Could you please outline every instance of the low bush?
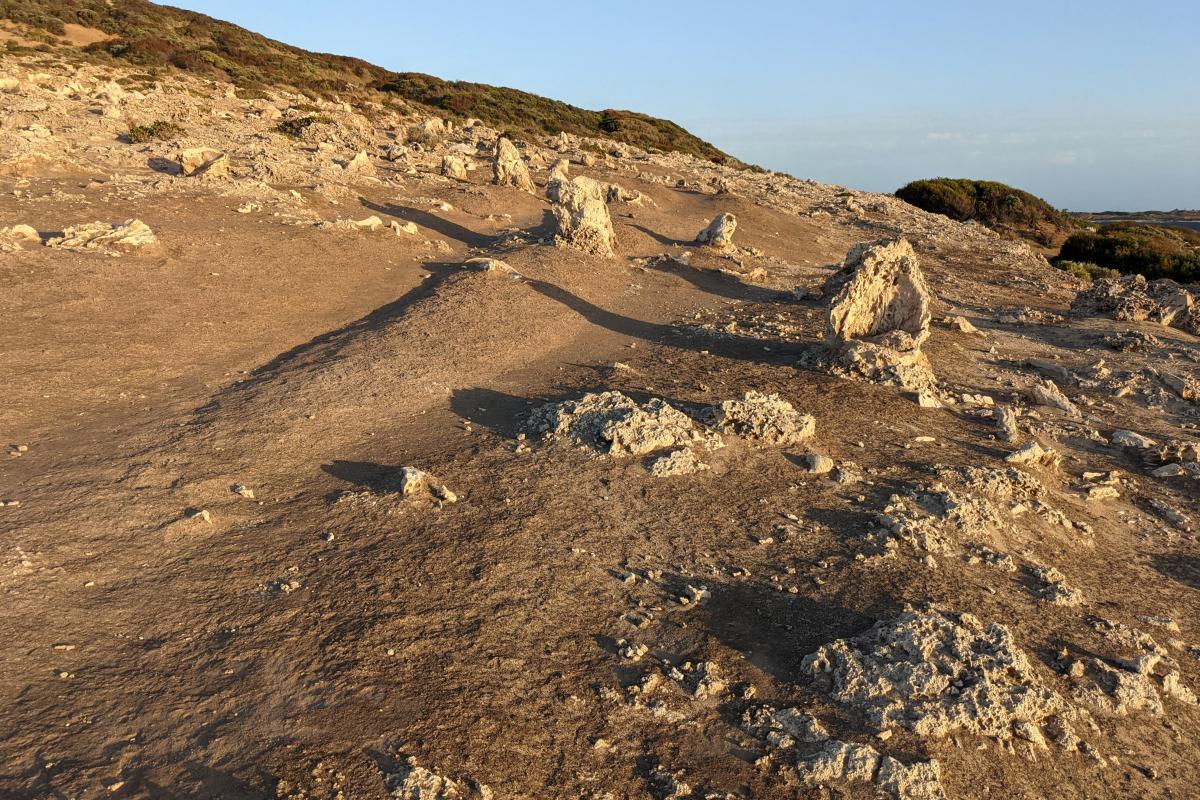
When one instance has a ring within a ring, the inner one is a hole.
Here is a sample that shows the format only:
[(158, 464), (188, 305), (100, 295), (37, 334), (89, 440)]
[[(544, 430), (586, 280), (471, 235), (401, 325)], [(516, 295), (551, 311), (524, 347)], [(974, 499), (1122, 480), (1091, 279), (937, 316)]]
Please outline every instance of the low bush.
[(1073, 234), (1064, 242), (1056, 262), (1085, 262), (1122, 273), (1143, 275), (1149, 279), (1168, 278), (1187, 283), (1200, 281), (1200, 232), (1186, 229), (1121, 222)]
[(172, 122), (162, 120), (158, 120), (149, 124), (135, 126), (129, 129), (124, 136), (126, 143), (135, 144), (157, 141), (177, 139), (186, 133), (184, 129)]
[(898, 198), (926, 211), (943, 215), (959, 221), (976, 221), (992, 229), (1026, 238), (1048, 245), (1058, 236), (1076, 227), (1070, 215), (1055, 209), (1044, 200), (1029, 193), (998, 182), (963, 179), (938, 178), (911, 182), (894, 193)]

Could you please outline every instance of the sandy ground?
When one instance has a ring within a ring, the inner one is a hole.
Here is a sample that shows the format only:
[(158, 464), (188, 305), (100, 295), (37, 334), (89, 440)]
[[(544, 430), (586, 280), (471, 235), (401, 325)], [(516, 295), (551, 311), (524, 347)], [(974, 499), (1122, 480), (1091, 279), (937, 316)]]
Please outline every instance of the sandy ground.
[[(1077, 287), (1063, 274), (980, 233), (885, 205), (858, 211), (833, 187), (788, 183), (783, 198), (769, 176), (727, 195), (700, 188), (712, 168), (683, 160), (571, 167), (640, 192), (652, 202), (612, 205), (619, 256), (607, 261), (552, 244), (543, 197), (487, 183), (486, 161), (466, 182), (448, 181), (422, 165), (399, 182), (367, 181), (336, 192), (301, 183), (272, 185), (297, 191), (310, 219), (377, 217), (419, 225), (419, 235), (321, 229), (266, 208), (237, 212), (246, 199), (220, 186), (171, 177), (79, 140), (73, 168), (35, 169), (0, 179), (0, 220), (32, 224), (45, 238), (81, 221), (143, 219), (161, 245), (118, 257), (38, 246), (0, 256), (0, 372), (5, 378), (0, 496), (0, 564), (0, 795), (15, 798), (417, 798), (876, 797), (869, 782), (808, 780), (745, 726), (759, 706), (805, 708), (842, 741), (865, 743), (906, 764), (936, 760), (948, 798), (1188, 798), (1199, 781), (1200, 710), (1168, 693), (1161, 669), (1148, 681), (1163, 707), (1104, 710), (1066, 664), (1093, 657), (1115, 665), (1135, 655), (1098, 618), (1152, 635), (1183, 685), (1200, 687), (1200, 556), (1195, 478), (1153, 479), (1140, 455), (1107, 442), (1116, 428), (1194, 442), (1198, 406), (1158, 390), (1119, 396), (1080, 377), (1099, 358), (1120, 375), (1155, 368), (1197, 375), (1198, 339), (1148, 322), (1131, 326), (1159, 337), (1151, 351), (1117, 353), (1102, 340), (1132, 325), (1099, 318), (1001, 321), (1024, 308), (1064, 315)], [(997, 440), (988, 406), (966, 402), (925, 410), (899, 388), (843, 379), (804, 364), (824, 336), (824, 300), (795, 298), (794, 286), (817, 287), (855, 243), (900, 234), (911, 239), (936, 299), (935, 325), (926, 350), (944, 391), (1029, 406), (1025, 390), (1052, 365), (1084, 417), (1037, 407), (1021, 425), (1064, 456), (1060, 467), (1032, 467), (1050, 503), (1091, 533), (1046, 525), (1031, 511), (989, 541), (1020, 564), (1011, 574), (966, 559), (966, 528), (952, 551), (932, 555), (903, 545), (889, 558), (864, 557), (866, 536), (891, 497), (929, 483), (934, 465), (1001, 467), (1014, 446)], [(911, 606), (959, 610), (1009, 627), (1039, 683), (1063, 697), (1088, 751), (970, 733), (877, 735), (862, 709), (838, 704), (803, 668), (803, 657)], [(782, 448), (731, 435), (697, 475), (653, 478), (643, 457), (614, 458), (528, 433), (528, 412), (545, 403), (610, 389), (693, 412), (753, 390), (778, 394), (818, 421), (815, 441)], [(741, 264), (690, 244), (704, 223), (722, 210), (737, 214)], [(402, 498), (394, 490), (402, 466), (430, 471), (458, 494), (452, 505)], [(1082, 594), (1082, 605), (1053, 605), (1040, 598), (1031, 565), (1055, 565)], [(800, 467), (809, 449), (862, 468), (864, 481), (843, 484)], [(1087, 501), (1084, 472), (1119, 470), (1128, 476), (1116, 498)], [(522, 278), (463, 270), (462, 262), (477, 254), (503, 258)], [(721, 688), (700, 692), (687, 676), (698, 663), (722, 675)], [(414, 767), (453, 783), (413, 790)], [(969, 334), (939, 320), (959, 313), (980, 329)], [(1151, 501), (1170, 505), (1185, 521), (1167, 522)]]

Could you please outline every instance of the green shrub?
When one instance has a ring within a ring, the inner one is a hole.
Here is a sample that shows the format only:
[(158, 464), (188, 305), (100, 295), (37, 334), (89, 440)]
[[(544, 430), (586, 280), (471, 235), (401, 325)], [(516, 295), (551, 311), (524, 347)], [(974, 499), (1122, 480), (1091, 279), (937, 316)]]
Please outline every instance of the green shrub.
[(127, 143), (136, 144), (162, 140), (169, 140), (178, 138), (186, 133), (184, 129), (172, 122), (162, 120), (158, 120), (146, 125), (141, 125), (133, 127), (127, 131), (124, 137)]
[(1185, 283), (1200, 281), (1200, 232), (1177, 228), (1122, 222), (1073, 234), (1064, 242), (1056, 262), (1088, 262), (1120, 273), (1141, 274), (1150, 279), (1169, 278)]
[(275, 129), (279, 132), (294, 138), (301, 138), (311, 125), (321, 122), (329, 122), (330, 118), (320, 115), (310, 115), (301, 117), (294, 117), (283, 121), (278, 124)]
[(894, 193), (898, 198), (929, 212), (940, 214), (962, 222), (973, 220), (996, 230), (1015, 234), (1049, 245), (1057, 235), (1074, 228), (1073, 218), (1055, 209), (1044, 200), (1033, 195), (998, 182), (963, 179), (938, 178), (911, 182)]
[(1085, 283), (1089, 284), (1096, 280), (1108, 279), (1117, 277), (1121, 274), (1116, 270), (1103, 267), (1091, 263), (1065, 260), (1056, 260), (1054, 264), (1057, 268), (1064, 270)]

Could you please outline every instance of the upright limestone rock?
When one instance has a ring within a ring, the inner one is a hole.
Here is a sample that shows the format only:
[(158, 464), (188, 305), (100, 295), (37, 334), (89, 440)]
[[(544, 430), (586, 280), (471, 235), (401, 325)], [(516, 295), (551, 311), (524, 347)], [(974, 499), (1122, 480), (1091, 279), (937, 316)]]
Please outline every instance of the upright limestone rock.
[(440, 171), (443, 176), (449, 177), (458, 180), (467, 180), (468, 176), (468, 164), (466, 158), (460, 155), (452, 154), (446, 154), (442, 159)]
[(931, 295), (910, 244), (903, 238), (856, 245), (850, 250), (842, 266), (823, 286), (824, 295), (833, 297), (826, 315), (826, 342), (836, 363), (856, 376), (879, 382), (898, 385), (921, 394), (933, 392), (935, 380), (920, 349), (930, 334)]
[(727, 250), (733, 247), (732, 238), (737, 226), (737, 219), (733, 214), (726, 212), (717, 215), (706, 228), (699, 233), (696, 239), (696, 243), (707, 245), (719, 250)]
[(615, 236), (606, 201), (607, 185), (581, 175), (569, 180), (554, 178), (547, 187), (547, 195), (553, 203), (552, 212), (557, 225), (556, 241), (562, 245), (569, 246), (587, 253), (603, 257), (613, 257), (613, 244)]
[(534, 185), (526, 166), (517, 148), (506, 137), (498, 137), (496, 144), (494, 166), (494, 184), (512, 186), (527, 191), (533, 191)]
[(182, 150), (176, 159), (180, 167), (181, 174), (185, 177), (199, 177), (207, 179), (216, 179), (229, 177), (229, 159), (225, 153), (207, 148), (191, 148)]

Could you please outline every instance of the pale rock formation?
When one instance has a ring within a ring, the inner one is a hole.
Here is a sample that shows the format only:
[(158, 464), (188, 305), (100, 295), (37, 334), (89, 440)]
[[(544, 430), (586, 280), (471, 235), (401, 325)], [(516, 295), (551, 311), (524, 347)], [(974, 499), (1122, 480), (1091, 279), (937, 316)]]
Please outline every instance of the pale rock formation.
[(656, 450), (702, 444), (710, 448), (720, 446), (719, 439), (702, 432), (689, 417), (659, 398), (652, 398), (642, 405), (620, 392), (609, 391), (598, 394), (587, 393), (578, 399), (549, 404), (535, 411), (530, 418), (530, 430), (546, 437), (564, 436), (577, 445), (618, 457), (647, 454)]
[(893, 239), (861, 244), (851, 248), (842, 267), (824, 283), (822, 294), (833, 297), (826, 315), (826, 343), (836, 368), (852, 376), (902, 387), (919, 394), (936, 394), (936, 381), (920, 349), (930, 334), (931, 296), (913, 250), (905, 239)]
[(938, 739), (960, 732), (1011, 741), (1019, 724), (1040, 725), (1066, 708), (1061, 696), (1042, 685), (1034, 668), (1005, 625), (985, 625), (973, 615), (935, 609), (923, 612), (909, 609), (890, 621), (883, 621), (857, 637), (835, 641), (803, 659), (801, 667), (834, 700), (864, 714), (870, 726), (880, 732), (897, 727), (908, 729), (918, 736)]
[(31, 226), (23, 224), (19, 224), (10, 227), (0, 228), (0, 253), (12, 252), (22, 250), (26, 246), (36, 246), (41, 244), (39, 232)]
[(466, 158), (460, 155), (448, 154), (442, 157), (440, 169), (440, 173), (444, 176), (459, 180), (466, 180), (468, 176), (468, 162)]
[(375, 170), (374, 166), (368, 155), (365, 151), (359, 150), (353, 158), (346, 162), (343, 169), (346, 174), (358, 176), (369, 176), (374, 174)]
[(465, 800), (474, 794), (451, 779), (435, 773), (417, 764), (414, 759), (409, 758), (398, 773), (386, 776), (385, 783), (391, 797), (395, 800)]
[(62, 236), (50, 238), (46, 243), (46, 247), (74, 250), (96, 250), (112, 254), (140, 249), (157, 245), (158, 239), (146, 224), (135, 218), (120, 224), (113, 224), (100, 222), (66, 227)]
[(405, 498), (422, 499), (431, 499), (448, 503), (455, 503), (458, 499), (457, 495), (443, 483), (432, 475), (419, 469), (411, 467), (402, 467), (398, 484), (399, 493)]
[(1152, 439), (1136, 432), (1127, 430), (1118, 430), (1112, 434), (1109, 441), (1112, 445), (1140, 449), (1147, 449), (1155, 447), (1158, 444)]
[(556, 242), (599, 257), (613, 257), (615, 236), (605, 198), (607, 193), (605, 185), (584, 176), (577, 176), (569, 181), (553, 179), (547, 187), (547, 194), (554, 204), (551, 209), (557, 226)]
[(680, 448), (652, 460), (648, 466), (649, 474), (660, 478), (694, 474), (698, 472), (710, 469), (708, 465), (700, 461), (691, 448)]
[(1052, 380), (1046, 379), (1032, 387), (1029, 391), (1029, 396), (1036, 404), (1048, 407), (1056, 408), (1075, 418), (1083, 417), (1080, 410), (1059, 388)]
[(560, 158), (554, 161), (549, 170), (549, 180), (553, 181), (557, 180), (561, 181), (565, 181), (569, 179), (569, 160)]
[(484, 257), (478, 257), (469, 259), (463, 264), (464, 269), (492, 274), (500, 274), (515, 278), (522, 277), (518, 271), (505, 262), (499, 259)]
[(1032, 440), (1006, 456), (1005, 461), (1010, 464), (1029, 465), (1057, 466), (1062, 459), (1054, 449), (1044, 447), (1037, 441)]
[(810, 452), (801, 457), (800, 462), (801, 467), (812, 474), (822, 475), (827, 474), (832, 471), (834, 467), (834, 463), (833, 459), (826, 455), (814, 452)]
[(1009, 406), (997, 406), (994, 410), (993, 414), (997, 431), (997, 435), (1002, 441), (1012, 443), (1017, 441), (1020, 436), (1020, 432), (1015, 411)]
[(220, 151), (204, 148), (191, 148), (181, 151), (177, 156), (176, 160), (184, 177), (195, 177), (209, 179), (217, 179), (229, 177), (229, 160), (226, 154)]
[(526, 191), (533, 191), (534, 186), (527, 167), (515, 145), (505, 137), (499, 137), (496, 142), (493, 168), (494, 172), (493, 183), (503, 186), (511, 186)]
[(1038, 594), (1041, 599), (1054, 605), (1069, 606), (1076, 606), (1083, 602), (1082, 592), (1067, 585), (1065, 577), (1059, 570), (1053, 567), (1034, 567), (1031, 574), (1040, 584), (1038, 588)]
[(696, 237), (696, 243), (706, 245), (719, 250), (728, 250), (734, 247), (732, 240), (733, 235), (737, 227), (737, 219), (732, 213), (724, 212), (715, 217)]
[(775, 394), (766, 395), (755, 391), (748, 391), (741, 400), (724, 401), (706, 410), (706, 420), (720, 431), (753, 440), (779, 446), (798, 444), (811, 438), (815, 432), (816, 419), (812, 416), (800, 413), (788, 402)]

